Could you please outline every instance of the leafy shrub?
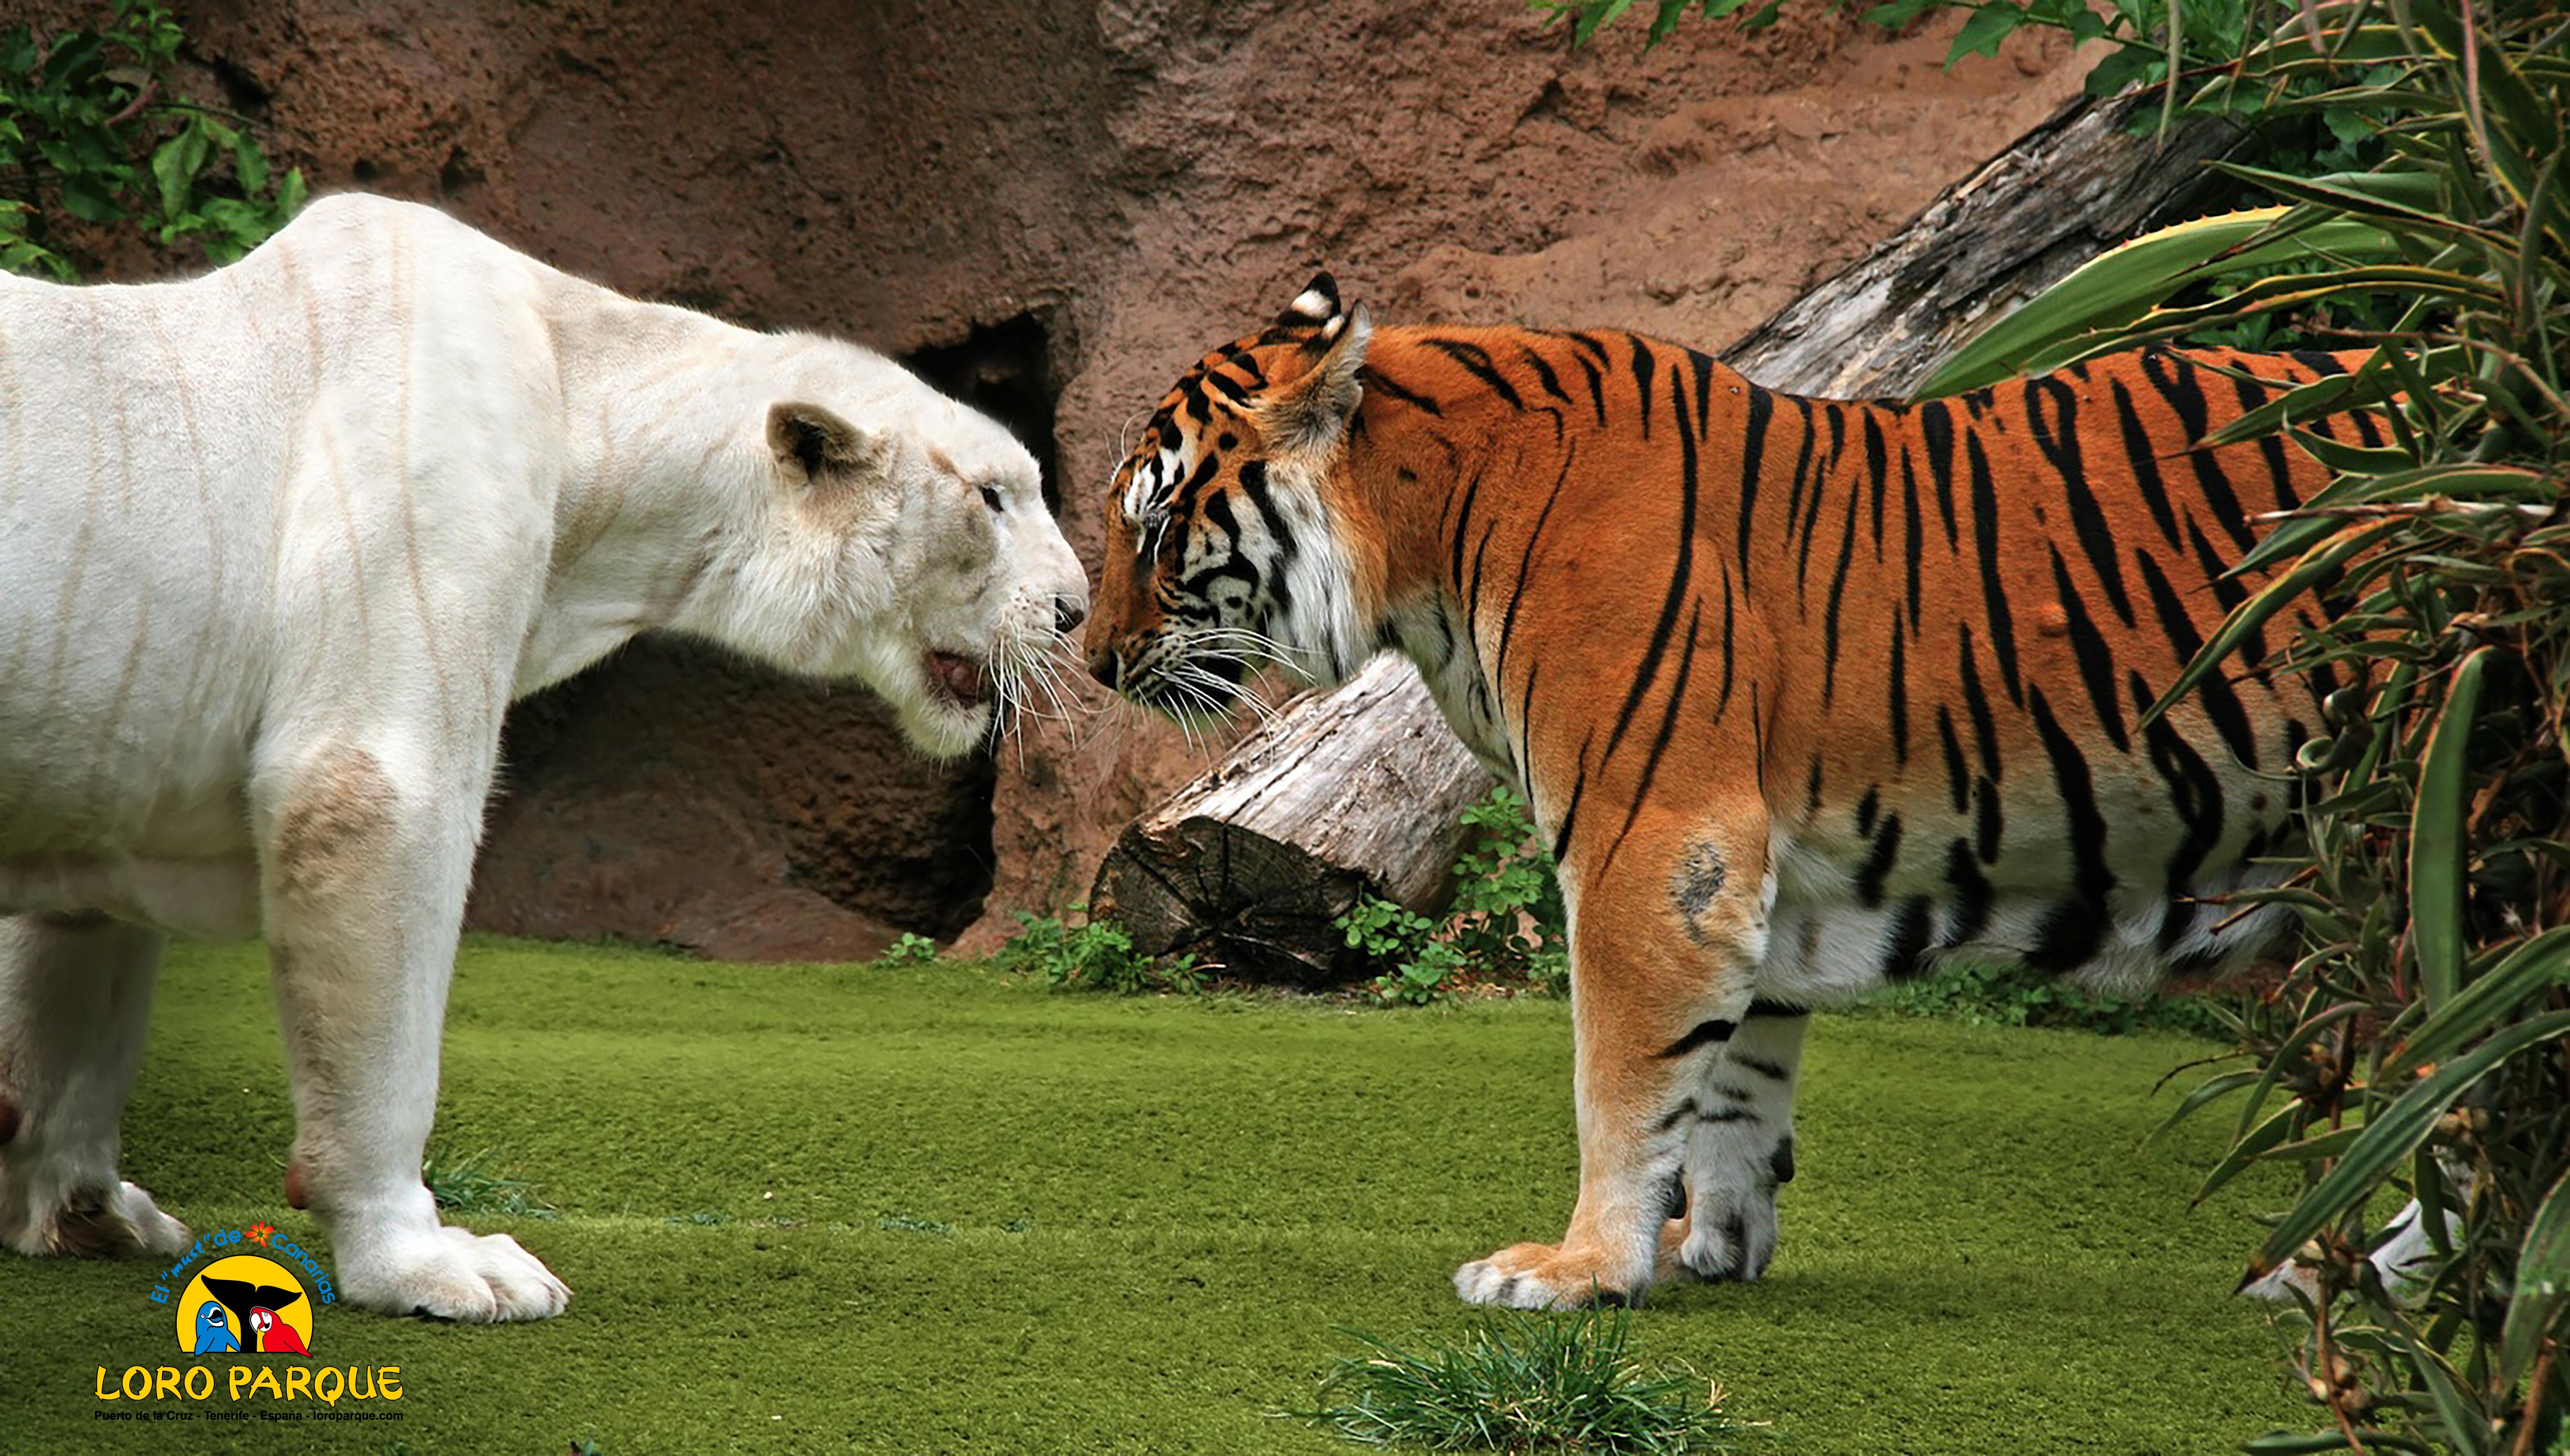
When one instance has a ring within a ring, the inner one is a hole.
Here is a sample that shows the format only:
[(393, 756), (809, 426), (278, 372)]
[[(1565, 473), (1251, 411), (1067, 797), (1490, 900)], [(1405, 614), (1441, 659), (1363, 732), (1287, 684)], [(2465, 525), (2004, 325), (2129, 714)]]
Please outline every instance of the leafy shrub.
[(1369, 897), (1335, 921), (1350, 948), (1378, 970), (1369, 988), (1376, 1000), (1387, 1005), (1425, 1005), (1448, 999), (1467, 980), (1505, 985), (1521, 984), (1546, 994), (1565, 994), (1569, 983), (1563, 906), (1553, 866), (1534, 835), (1524, 799), (1499, 786), (1459, 816), (1469, 832), (1455, 868), (1454, 898), (1444, 921), (1435, 920), (1386, 900)]
[[(2252, 1450), (2447, 1450), (2491, 1456), (2560, 1449), (2570, 1395), (2570, 407), (2562, 341), (2570, 335), (2570, 201), (2564, 185), (2564, 116), (2570, 113), (2570, 34), (2556, 5), (2502, 1), (2469, 7), (2362, 0), (2286, 18), (2216, 89), (2255, 89), (2285, 109), (2347, 103), (2385, 119), (2385, 160), (2366, 172), (2312, 179), (2235, 169), (2292, 201), (2239, 238), (2183, 228), (2128, 249), (2121, 262), (2158, 268), (2163, 293), (2278, 237), (2326, 235), (2359, 244), (2311, 249), (2321, 265), (2208, 301), (2100, 319), (2077, 290), (2040, 297), (2019, 314), (2055, 357), (2075, 357), (2355, 294), (2396, 294), (2401, 309), (2366, 367), (2285, 393), (2213, 439), (2289, 432), (2338, 477), (2274, 528), (2240, 566), (2272, 570), (2169, 692), (2182, 695), (2257, 628), (2319, 592), (2326, 612), (2300, 625), (2288, 661), (2338, 682), (2294, 768), (2306, 839), (2301, 872), (2268, 896), (2300, 915), (2305, 954), (2245, 1028), (2256, 1067), (2220, 1074), (2189, 1095), (2184, 1112), (2240, 1098), (2235, 1146), (2207, 1178), (2208, 1190), (2263, 1162), (2297, 1166), (2305, 1186), (2252, 1261), (2252, 1276), (2297, 1262), (2310, 1282), (2294, 1358), (2332, 1428), (2258, 1441)], [(2389, 1289), (2366, 1259), (2384, 1216), (2414, 1196), (2434, 1245), (2414, 1285)], [(2325, 409), (2377, 408), (2392, 427), (2379, 449), (2346, 447), (2294, 426)]]
[(1427, 1005), (1451, 998), (1468, 961), (1450, 940), (1440, 938), (1440, 923), (1381, 898), (1368, 898), (1334, 922), (1346, 935), (1346, 943), (1368, 962), (1383, 967), (1370, 984), (1372, 998), (1385, 1005)]
[(1067, 913), (1080, 918), (1075, 925), (1062, 916), (1038, 916), (1022, 911), (1018, 916), (1023, 928), (997, 951), (993, 962), (1006, 970), (1041, 974), (1050, 989), (1087, 989), (1129, 994), (1151, 991), (1199, 992), (1205, 978), (1194, 955), (1155, 958), (1135, 952), (1129, 933), (1112, 919), (1088, 918), (1084, 907), (1072, 907)]
[(904, 932), (882, 950), (876, 957), (877, 963), (886, 966), (909, 966), (930, 964), (938, 958), (939, 948), (935, 939), (912, 932)]
[(1315, 1408), (1284, 1413), (1361, 1444), (1435, 1449), (1583, 1453), (1632, 1453), (1647, 1456), (1722, 1449), (1741, 1427), (1720, 1415), (1721, 1388), (1694, 1375), (1650, 1375), (1638, 1369), (1627, 1353), (1632, 1316), (1618, 1307), (1560, 1316), (1511, 1311), (1483, 1311), (1458, 1342), (1411, 1349), (1359, 1331), (1343, 1331), (1362, 1345), (1361, 1353), (1341, 1357), (1321, 1382)]
[(72, 280), (78, 270), (62, 251), (52, 213), (95, 224), (136, 224), (164, 249), (192, 241), (215, 264), (236, 258), (281, 226), (301, 205), (306, 189), (298, 169), (276, 178), (245, 119), (177, 97), (171, 79), (186, 37), (167, 9), (148, 0), (119, 0), (104, 30), (71, 30), (43, 39), (25, 24), (0, 33), (0, 176), (8, 179), (6, 195), (0, 195), (0, 269)]
[(1527, 802), (1501, 786), (1459, 816), (1471, 832), (1457, 864), (1455, 898), (1449, 918), (1449, 940), (1469, 961), (1495, 975), (1522, 979), (1548, 994), (1566, 994), (1568, 986), (1565, 911), (1554, 865), (1535, 834)]
[(1983, 961), (1954, 957), (1939, 963), (1930, 974), (1898, 983), (1867, 998), (1868, 1007), (1894, 1014), (1949, 1020), (1972, 1025), (2056, 1027), (2116, 1036), (2142, 1030), (2165, 1030), (2227, 1040), (2237, 1033), (2237, 1018), (2227, 1013), (2220, 997), (2181, 995), (2122, 996), (2088, 991), (2055, 975), (2014, 963)]

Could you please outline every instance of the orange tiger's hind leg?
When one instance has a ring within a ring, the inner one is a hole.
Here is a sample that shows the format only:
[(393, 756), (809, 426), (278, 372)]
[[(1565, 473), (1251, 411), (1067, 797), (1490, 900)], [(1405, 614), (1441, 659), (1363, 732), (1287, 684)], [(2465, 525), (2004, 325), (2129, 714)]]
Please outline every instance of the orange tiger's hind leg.
[(1572, 899), (1572, 990), (1580, 1186), (1569, 1226), (1559, 1245), (1520, 1243), (1462, 1267), (1454, 1280), (1468, 1302), (1541, 1309), (1639, 1301), (1653, 1280), (1691, 1125), (1685, 1109), (1703, 1057), (1718, 1054), (1749, 1013), (1764, 928), (1760, 900), (1764, 828), (1709, 839), (1673, 833), (1648, 840), (1635, 829), (1608, 867), (1613, 876), (1587, 879)]

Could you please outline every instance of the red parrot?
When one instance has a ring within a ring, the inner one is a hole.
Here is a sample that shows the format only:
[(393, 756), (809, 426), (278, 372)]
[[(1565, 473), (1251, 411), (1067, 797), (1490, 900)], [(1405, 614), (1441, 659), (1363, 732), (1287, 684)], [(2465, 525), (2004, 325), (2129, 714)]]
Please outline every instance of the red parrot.
[(250, 1310), (249, 1322), (254, 1332), (255, 1348), (260, 1352), (309, 1353), (297, 1331), (273, 1312), (263, 1307)]

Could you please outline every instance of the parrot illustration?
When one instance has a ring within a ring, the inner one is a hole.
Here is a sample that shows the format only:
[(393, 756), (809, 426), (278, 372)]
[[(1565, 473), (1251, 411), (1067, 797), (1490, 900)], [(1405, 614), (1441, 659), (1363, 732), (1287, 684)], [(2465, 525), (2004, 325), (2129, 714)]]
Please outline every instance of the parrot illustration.
[(268, 1308), (254, 1307), (250, 1312), (249, 1321), (256, 1334), (257, 1349), (261, 1352), (309, 1353), (297, 1331)]
[[(263, 1313), (274, 1321), (274, 1310), (286, 1306), (303, 1297), (299, 1289), (282, 1288), (244, 1280), (208, 1277), (204, 1280), (206, 1287), (235, 1318), (246, 1350), (254, 1351), (264, 1349), (253, 1322), (253, 1315)], [(283, 1331), (293, 1339), (291, 1328)], [(298, 1337), (294, 1347), (301, 1350)]]
[(221, 1304), (210, 1299), (201, 1305), (193, 1354), (205, 1354), (238, 1352), (239, 1346)]

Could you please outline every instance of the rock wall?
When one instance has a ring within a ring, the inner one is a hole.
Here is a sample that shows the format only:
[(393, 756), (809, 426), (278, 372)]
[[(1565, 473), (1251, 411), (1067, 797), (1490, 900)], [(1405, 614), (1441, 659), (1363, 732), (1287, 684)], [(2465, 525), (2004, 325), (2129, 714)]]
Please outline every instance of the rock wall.
[[(1140, 0), (700, 6), (669, 0), (201, 0), (185, 9), (207, 77), (321, 188), (362, 187), (433, 201), (556, 263), (630, 292), (700, 307), (748, 325), (812, 327), (874, 343), (1010, 420), (1054, 467), (1066, 531), (1094, 563), (1099, 503), (1127, 421), (1209, 345), (1263, 321), (1321, 265), (1386, 317), (1621, 326), (1717, 347), (1864, 249), (2076, 89), (2075, 68), (2039, 43), (1943, 72), (1944, 30), (1888, 38), (1820, 4), (1797, 4), (1769, 31), (1694, 22), (1647, 55), (1632, 23), (1576, 55), (1517, 0)], [(908, 754), (862, 691), (792, 685), (685, 643), (645, 642), (518, 710), (471, 917), (482, 928), (663, 940), (730, 957), (857, 957), (905, 927), (987, 943), (1008, 910), (1075, 901), (1120, 825), (1204, 762), (1169, 729), (1107, 706), (1077, 725), (1043, 724), (979, 762), (939, 767)]]

